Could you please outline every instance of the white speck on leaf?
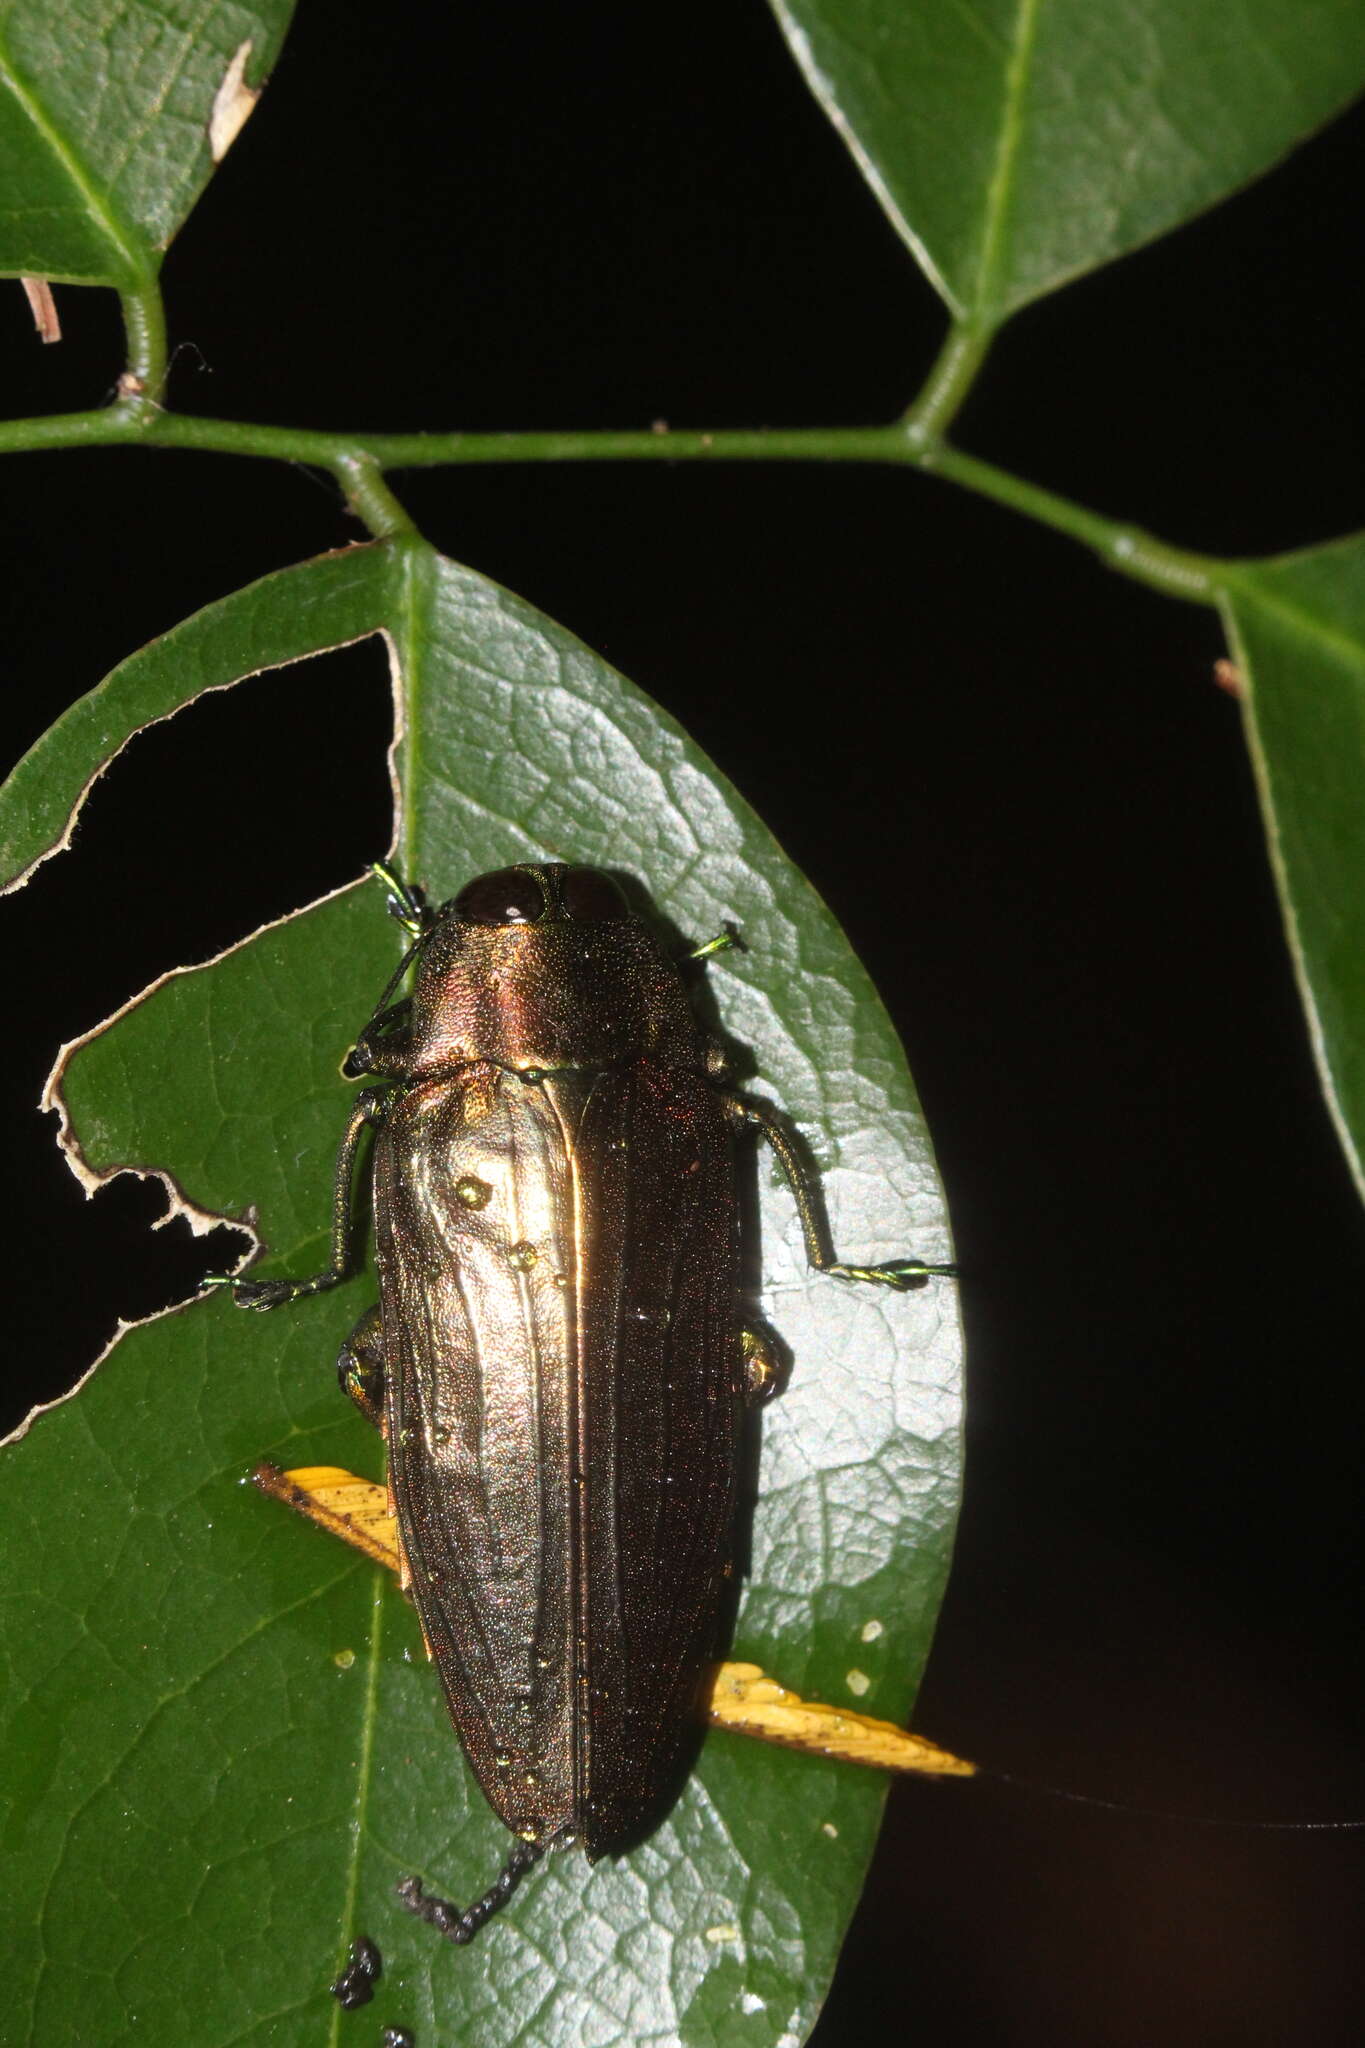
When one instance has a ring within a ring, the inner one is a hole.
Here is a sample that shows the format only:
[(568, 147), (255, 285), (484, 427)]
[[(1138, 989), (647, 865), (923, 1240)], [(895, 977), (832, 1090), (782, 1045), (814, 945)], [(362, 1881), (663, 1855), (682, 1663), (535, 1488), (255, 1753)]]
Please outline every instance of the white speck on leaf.
[(741, 1931), (738, 1926), (732, 1923), (725, 1923), (710, 1927), (705, 1930), (705, 1939), (714, 1944), (737, 1942), (741, 1939)]
[(867, 1644), (880, 1638), (884, 1632), (884, 1625), (879, 1619), (871, 1618), (863, 1626), (861, 1632), (861, 1640)]
[(871, 1681), (867, 1674), (854, 1667), (846, 1674), (846, 1683), (849, 1691), (857, 1697), (861, 1697), (869, 1690)]

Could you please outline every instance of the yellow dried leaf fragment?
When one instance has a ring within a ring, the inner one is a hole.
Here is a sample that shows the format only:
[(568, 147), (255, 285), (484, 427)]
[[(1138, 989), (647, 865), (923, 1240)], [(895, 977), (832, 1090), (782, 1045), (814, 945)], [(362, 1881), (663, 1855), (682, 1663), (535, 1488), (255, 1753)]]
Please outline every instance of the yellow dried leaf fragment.
[(718, 1666), (708, 1711), (713, 1724), (810, 1753), (881, 1769), (937, 1775), (973, 1776), (977, 1766), (887, 1721), (801, 1698), (751, 1664), (728, 1663)]

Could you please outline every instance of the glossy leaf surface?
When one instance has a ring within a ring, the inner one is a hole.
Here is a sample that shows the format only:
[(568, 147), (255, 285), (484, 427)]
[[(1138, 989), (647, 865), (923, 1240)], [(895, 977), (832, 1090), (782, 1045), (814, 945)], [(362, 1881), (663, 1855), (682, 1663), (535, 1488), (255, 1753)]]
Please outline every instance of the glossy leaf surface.
[(133, 288), (155, 274), (159, 259), (214, 170), (209, 124), (235, 57), (246, 42), (244, 86), (258, 90), (275, 59), (292, 13), (291, 0), (206, 0), (84, 0), (60, 7), (51, 0), (0, 0), (0, 273), (40, 275), (55, 280)]
[[(386, 1972), (364, 2027), (407, 2024), (421, 2041), (770, 2044), (803, 2038), (818, 2010), (875, 1836), (885, 1783), (873, 1774), (714, 1733), (679, 1807), (646, 1846), (619, 1862), (556, 1856), (470, 1950), (454, 1951), (400, 1911), (392, 1884), (410, 1869), (459, 1898), (483, 1889), (508, 1843), (465, 1774), (410, 1612), (384, 1575), (241, 1483), (257, 1458), (379, 1472), (380, 1446), (336, 1391), (330, 1361), (373, 1288), (365, 1277), (286, 1312), (252, 1317), (218, 1297), (128, 1333), (89, 1381), (5, 1453), (6, 1727), (10, 1813), (5, 1978), (12, 2022), (46, 2047), (112, 2037), (306, 2045), (347, 2037), (326, 1986), (357, 1931), (380, 1943)], [(738, 921), (750, 949), (708, 975), (726, 1029), (755, 1054), (758, 1089), (781, 1101), (813, 1141), (840, 1245), (861, 1259), (944, 1251), (944, 1214), (922, 1123), (890, 1023), (829, 915), (729, 785), (665, 716), (569, 634), (489, 582), (417, 546), (375, 544), (284, 572), (217, 605), (135, 657), (61, 722), (20, 769), (2, 836), (18, 869), (61, 831), (61, 810), (130, 731), (210, 687), (375, 629), (391, 636), (402, 719), (400, 864), (443, 894), (477, 871), (546, 854), (629, 870), (690, 939)], [(789, 1197), (758, 1167), (766, 1310), (795, 1353), (791, 1387), (766, 1415), (751, 1560), (735, 1651), (806, 1695), (900, 1720), (909, 1708), (941, 1595), (958, 1489), (958, 1324), (951, 1282), (899, 1298), (809, 1277)], [(164, 985), (71, 1059), (65, 1096), (90, 1163), (159, 1165), (203, 1209), (238, 1215), (255, 1203), (273, 1270), (311, 1271), (323, 1256), (332, 1157), (351, 1091), (336, 1070), (399, 948), (376, 885), (365, 882)]]
[(1214, 0), (987, 0), (970, 7), (938, 0), (771, 0), (779, 22), (810, 87), (848, 146), (890, 219), (954, 314), (988, 330), (1028, 301), (1168, 231), (1264, 171), (1365, 86), (1365, 0), (1248, 0), (1233, 8)]
[(1245, 719), (1286, 926), (1326, 1096), (1358, 1183), (1365, 1187), (1365, 801), (1365, 536), (1356, 535), (1339, 543), (1237, 568), (1226, 577), (1224, 611), (1246, 686)]

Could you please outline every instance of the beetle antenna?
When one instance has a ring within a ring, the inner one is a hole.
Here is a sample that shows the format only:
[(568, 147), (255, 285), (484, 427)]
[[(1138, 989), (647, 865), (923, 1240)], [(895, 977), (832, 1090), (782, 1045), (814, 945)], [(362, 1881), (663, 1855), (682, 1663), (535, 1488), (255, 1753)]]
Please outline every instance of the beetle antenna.
[(701, 961), (730, 949), (747, 950), (737, 928), (728, 924), (714, 937), (691, 948), (683, 957), (689, 961)]
[(412, 964), (425, 945), (427, 937), (425, 932), (418, 936), (407, 950), (376, 1004), (371, 1021), (378, 1017), (388, 1004), (391, 997)]
[(549, 1843), (519, 1841), (514, 1847), (502, 1872), (485, 1893), (464, 1910), (451, 1902), (425, 1893), (419, 1878), (415, 1875), (402, 1878), (395, 1887), (405, 1908), (457, 1945), (466, 1945), (489, 1919), (507, 1904), (527, 1873), (545, 1855)]

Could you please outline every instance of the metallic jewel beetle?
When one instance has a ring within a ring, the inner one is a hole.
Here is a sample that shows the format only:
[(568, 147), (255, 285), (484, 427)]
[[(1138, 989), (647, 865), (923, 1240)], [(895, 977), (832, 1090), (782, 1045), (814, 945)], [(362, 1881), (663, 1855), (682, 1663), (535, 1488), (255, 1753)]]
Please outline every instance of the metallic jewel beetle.
[[(398, 1886), (405, 1904), (456, 1942), (467, 1941), (549, 1847), (576, 1840), (591, 1859), (631, 1846), (663, 1817), (691, 1760), (727, 1582), (744, 1406), (773, 1390), (777, 1366), (771, 1341), (740, 1323), (735, 1131), (753, 1126), (771, 1143), (797, 1203), (811, 1265), (834, 1276), (910, 1289), (955, 1268), (906, 1259), (866, 1268), (838, 1263), (815, 1189), (788, 1134), (767, 1106), (729, 1091), (722, 1054), (694, 1019), (681, 969), (608, 875), (583, 866), (522, 864), (476, 878), (435, 912), (384, 868), (392, 909), (416, 940), (346, 1062), (347, 1075), (382, 1078), (358, 1096), (337, 1160), (331, 1264), (306, 1280), (232, 1281), (239, 1304), (264, 1310), (335, 1285), (352, 1269), (351, 1177), (361, 1136), (374, 1127), (373, 1200), (381, 1300), (352, 1331), (338, 1363), (343, 1387), (385, 1435), (406, 1578), (466, 1756), (493, 1809), (519, 1839), (499, 1880), (466, 1910), (425, 1894), (415, 1877)], [(411, 998), (388, 1001), (413, 959), (418, 973)]]

